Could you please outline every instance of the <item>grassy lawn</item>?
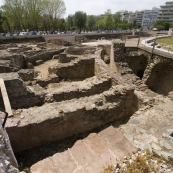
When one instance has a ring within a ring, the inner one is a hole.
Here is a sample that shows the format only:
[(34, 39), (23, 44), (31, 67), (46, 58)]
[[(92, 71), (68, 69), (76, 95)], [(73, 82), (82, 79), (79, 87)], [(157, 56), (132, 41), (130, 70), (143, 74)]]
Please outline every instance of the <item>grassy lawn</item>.
[(172, 36), (170, 37), (162, 38), (158, 38), (156, 42), (161, 45), (164, 49), (169, 50), (170, 47), (170, 51), (173, 51), (173, 37)]

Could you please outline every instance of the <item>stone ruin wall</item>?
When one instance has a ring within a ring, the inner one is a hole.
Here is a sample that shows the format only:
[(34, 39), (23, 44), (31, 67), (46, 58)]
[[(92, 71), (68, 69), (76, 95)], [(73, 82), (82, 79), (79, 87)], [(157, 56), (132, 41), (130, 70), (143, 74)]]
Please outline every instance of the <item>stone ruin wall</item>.
[[(14, 155), (10, 142), (8, 135), (5, 129), (1, 126), (0, 127), (0, 164), (1, 162), (0, 171), (2, 173), (8, 173), (6, 172), (10, 171), (14, 173), (18, 173), (19, 172), (17, 168), (18, 168), (18, 164)], [(0, 124), (2, 124), (2, 120), (0, 116)]]
[[(37, 74), (33, 69), (23, 69), (19, 68), (18, 72), (10, 73), (4, 73), (0, 74), (4, 79), (11, 105), (14, 110), (14, 117), (10, 117), (8, 120), (6, 129), (10, 137), (11, 142), (15, 152), (24, 150), (50, 142), (63, 139), (73, 135), (89, 131), (112, 121), (127, 117), (133, 114), (138, 108), (138, 103), (137, 98), (134, 94), (134, 88), (128, 85), (105, 64), (101, 57), (104, 49), (105, 54), (110, 55), (110, 46), (102, 47), (96, 48), (77, 47), (57, 50), (50, 50), (47, 52), (38, 52), (37, 54), (30, 52), (24, 54), (25, 63), (24, 67), (27, 68), (27, 63), (31, 63), (33, 66), (38, 65), (38, 62), (41, 58), (42, 64), (53, 57), (57, 59), (59, 63), (52, 66), (48, 69), (49, 75), (54, 75), (58, 77), (58, 80), (54, 83), (50, 80), (39, 82)], [(55, 90), (55, 88), (65, 88), (62, 90)], [(25, 134), (25, 138), (23, 138), (23, 134)], [(43, 53), (46, 55), (43, 57)], [(75, 87), (76, 85), (81, 87)]]
[[(40, 50), (37, 54), (30, 52), (23, 55), (21, 63), (13, 61), (14, 57), (7, 59), (19, 68), (13, 73), (12, 67), (7, 73), (0, 74), (0, 77), (4, 78), (12, 107), (16, 116), (8, 118), (7, 128), (6, 128), (15, 152), (28, 149), (50, 142), (59, 140), (81, 133), (86, 132), (110, 122), (124, 118), (130, 117), (134, 112), (138, 110), (144, 100), (134, 93), (134, 89), (141, 90), (146, 89), (145, 80), (152, 70), (150, 69), (159, 63), (165, 62), (169, 63), (173, 61), (169, 60), (165, 60), (165, 58), (154, 55), (153, 59), (149, 59), (150, 55), (144, 51), (133, 49), (125, 49), (124, 42), (115, 42), (107, 46), (100, 45), (96, 48), (91, 49), (84, 47), (76, 48), (72, 47), (65, 49), (44, 51), (43, 54)], [(31, 63), (33, 67), (54, 58), (60, 62), (48, 68), (49, 75), (56, 76), (56, 81), (53, 77), (44, 80), (38, 79), (34, 69), (27, 69), (27, 63)], [(111, 57), (115, 62), (118, 73), (116, 73), (103, 61), (106, 54)], [(57, 87), (64, 88), (62, 91), (54, 91)], [(85, 84), (77, 88), (74, 86), (80, 84)], [(25, 138), (22, 137), (25, 133)], [(150, 62), (155, 62), (154, 64)]]

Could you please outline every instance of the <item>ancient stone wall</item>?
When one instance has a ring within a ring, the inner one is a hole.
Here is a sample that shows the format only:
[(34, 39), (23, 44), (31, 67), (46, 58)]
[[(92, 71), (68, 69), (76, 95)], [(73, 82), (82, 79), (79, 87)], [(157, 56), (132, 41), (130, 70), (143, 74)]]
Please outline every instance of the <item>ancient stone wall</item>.
[[(79, 100), (75, 99), (68, 101), (50, 103), (37, 108), (32, 108), (25, 110), (23, 109), (19, 114), (20, 117), (26, 117), (22, 119), (15, 118), (17, 119), (14, 121), (19, 121), (18, 126), (7, 124), (7, 130), (13, 147), (15, 151), (20, 151), (34, 147), (48, 142), (60, 140), (71, 136), (91, 130), (104, 124), (112, 121), (127, 117), (131, 115), (138, 109), (136, 96), (135, 97), (133, 88), (125, 87), (121, 85), (118, 85), (101, 94), (93, 96), (81, 98)], [(26, 134), (24, 139), (23, 134)], [(28, 125), (28, 121), (30, 122)]]
[(38, 86), (39, 85), (33, 86), (29, 86), (31, 87), (26, 86), (22, 79), (19, 77), (18, 73), (2, 73), (1, 75), (0, 73), (0, 78), (3, 78), (7, 91), (11, 105), (11, 106), (13, 109), (26, 108), (34, 106), (38, 106), (43, 104), (44, 103), (45, 93), (44, 89)]
[(44, 62), (52, 59), (54, 55), (61, 53), (66, 49), (63, 48), (61, 49), (55, 49), (45, 50), (33, 51), (29, 52), (25, 52), (25, 57), (26, 55), (25, 60), (27, 65), (27, 63), (33, 63), (31, 64), (36, 65), (37, 61), (41, 61), (39, 60), (43, 61), (40, 63), (43, 63)]
[[(15, 173), (19, 173), (19, 170), (16, 168), (18, 168), (18, 164), (14, 155), (13, 151), (11, 147), (10, 141), (8, 135), (6, 131), (2, 126), (2, 120), (0, 115), (0, 164), (1, 162), (0, 167), (0, 172), (3, 173), (11, 172)], [(1, 115), (3, 113), (1, 112), (0, 112)]]
[(74, 60), (69, 63), (57, 64), (52, 67), (49, 68), (49, 72), (50, 74), (55, 73), (59, 78), (61, 80), (65, 79), (66, 80), (81, 80), (94, 76), (95, 71), (94, 68), (94, 58), (84, 57), (83, 58)]
[(66, 53), (62, 53), (58, 56), (60, 57), (58, 58), (60, 63), (67, 63), (77, 58), (77, 56), (71, 55), (67, 55)]
[(90, 54), (94, 54), (95, 52), (95, 48), (93, 47), (88, 47), (83, 46), (79, 47), (68, 47), (65, 51), (66, 54), (73, 55), (81, 55)]
[(21, 69), (26, 67), (25, 60), (24, 56), (23, 55), (15, 54), (13, 55), (8, 56), (0, 57), (0, 73), (6, 73), (15, 72)]
[(139, 55), (141, 56), (129, 56), (125, 57), (125, 62), (127, 62), (129, 68), (132, 69), (133, 73), (141, 79), (143, 78), (143, 75), (145, 71), (148, 64), (147, 56), (146, 58), (144, 55)]

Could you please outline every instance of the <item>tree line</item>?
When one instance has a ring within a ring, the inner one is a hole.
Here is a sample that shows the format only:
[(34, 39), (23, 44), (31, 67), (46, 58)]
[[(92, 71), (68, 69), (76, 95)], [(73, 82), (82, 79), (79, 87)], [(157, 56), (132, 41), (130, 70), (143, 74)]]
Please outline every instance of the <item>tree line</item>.
[[(100, 30), (111, 30), (115, 29), (116, 30), (123, 29), (123, 30), (140, 28), (141, 26), (136, 24), (136, 20), (132, 23), (128, 23), (126, 20), (122, 21), (120, 13), (111, 14), (111, 10), (107, 10), (102, 16), (87, 15), (84, 11), (78, 11), (64, 19), (63, 16), (65, 14), (66, 10), (65, 4), (63, 0), (4, 0), (4, 5), (0, 9), (0, 32), (13, 30), (12, 31), (34, 30), (49, 31), (60, 31), (58, 32), (67, 31), (77, 31), (81, 32), (83, 30), (87, 31)], [(153, 26), (160, 28), (158, 29), (168, 28), (168, 23), (155, 22), (157, 23)]]
[(137, 26), (136, 27), (135, 22), (131, 23), (126, 22), (128, 21), (123, 21), (122, 22), (120, 13), (111, 14), (111, 10), (107, 10), (103, 16), (100, 16), (88, 15), (84, 12), (80, 11), (78, 11), (73, 15), (69, 15), (66, 20), (66, 26), (68, 30), (75, 30), (78, 28), (81, 32), (81, 29), (92, 31), (93, 30), (105, 30), (122, 29), (131, 29), (132, 27), (134, 28), (138, 28), (141, 26)]
[(54, 30), (58, 28), (59, 20), (66, 10), (65, 4), (63, 0), (4, 0), (4, 4), (5, 5), (1, 6), (0, 13), (0, 29), (7, 30), (41, 30), (39, 29), (46, 30)]

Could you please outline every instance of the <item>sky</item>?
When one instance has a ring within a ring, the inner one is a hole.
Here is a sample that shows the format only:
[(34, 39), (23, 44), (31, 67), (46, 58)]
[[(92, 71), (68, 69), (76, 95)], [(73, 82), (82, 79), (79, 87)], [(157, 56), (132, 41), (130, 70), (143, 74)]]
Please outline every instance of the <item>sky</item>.
[(153, 6), (160, 8), (160, 5), (164, 5), (167, 1), (161, 0), (64, 0), (66, 7), (66, 12), (65, 16), (68, 16), (68, 14), (73, 14), (77, 11), (83, 11), (87, 13), (89, 15), (95, 15), (104, 14), (105, 10), (106, 12), (109, 8), (113, 14), (114, 13), (118, 11), (123, 10), (133, 11), (147, 9), (152, 9)]
[[(66, 7), (66, 14), (63, 16), (66, 17), (70, 14), (74, 14), (77, 11), (83, 11), (87, 13), (87, 15), (95, 15), (104, 14), (105, 10), (106, 12), (109, 8), (113, 14), (114, 13), (118, 11), (123, 10), (133, 11), (133, 12), (137, 10), (152, 9), (154, 6), (159, 8), (161, 6), (159, 5), (163, 5), (168, 1), (169, 3), (169, 0), (166, 1), (162, 0), (64, 0)], [(0, 0), (0, 5), (2, 5), (3, 4), (3, 0)]]

